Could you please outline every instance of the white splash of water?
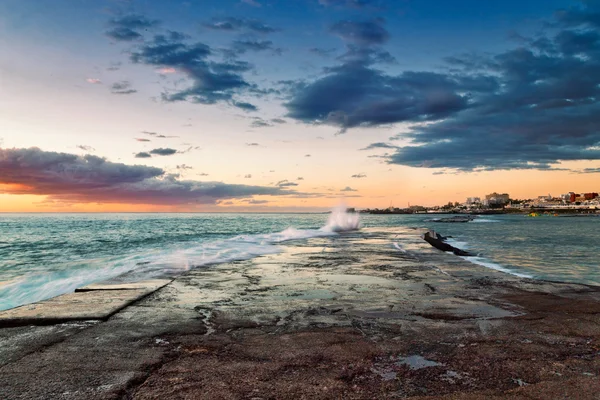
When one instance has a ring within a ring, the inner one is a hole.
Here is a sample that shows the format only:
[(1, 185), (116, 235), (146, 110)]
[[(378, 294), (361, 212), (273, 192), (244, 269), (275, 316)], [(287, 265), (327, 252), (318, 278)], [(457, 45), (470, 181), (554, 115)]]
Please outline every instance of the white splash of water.
[(128, 255), (107, 258), (89, 259), (73, 265), (63, 271), (33, 274), (15, 279), (9, 282), (0, 282), (0, 310), (7, 309), (43, 300), (73, 291), (79, 287), (104, 280), (115, 279), (131, 282), (160, 277), (167, 275), (178, 275), (191, 269), (214, 264), (250, 259), (258, 256), (278, 253), (282, 251), (278, 244), (286, 241), (336, 235), (340, 232), (356, 230), (360, 228), (359, 217), (357, 213), (347, 213), (345, 205), (341, 204), (333, 210), (326, 225), (319, 229), (296, 229), (291, 227), (279, 232), (265, 234), (241, 235), (227, 239), (218, 240), (152, 249), (147, 249), (143, 252), (133, 251)]
[(320, 229), (324, 231), (337, 232), (344, 232), (358, 230), (361, 228), (359, 214), (354, 212), (347, 212), (347, 208), (345, 204), (341, 203), (333, 209), (325, 226)]

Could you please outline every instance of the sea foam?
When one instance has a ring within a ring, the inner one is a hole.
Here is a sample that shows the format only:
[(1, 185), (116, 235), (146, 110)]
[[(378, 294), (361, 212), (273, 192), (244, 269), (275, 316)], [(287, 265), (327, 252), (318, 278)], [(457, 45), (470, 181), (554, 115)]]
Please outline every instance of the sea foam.
[(277, 244), (288, 241), (336, 235), (342, 232), (360, 229), (359, 215), (355, 213), (347, 213), (345, 206), (340, 205), (333, 210), (325, 226), (319, 229), (296, 229), (291, 227), (279, 232), (260, 234), (239, 235), (228, 239), (205, 241), (194, 244), (189, 242), (152, 249), (134, 250), (129, 254), (116, 257), (94, 258), (75, 263), (66, 263), (68, 268), (60, 271), (49, 271), (34, 273), (0, 284), (0, 310), (7, 309), (43, 300), (74, 291), (76, 288), (106, 280), (113, 280), (121, 282), (130, 282), (168, 276), (175, 276), (191, 269), (221, 263), (251, 259), (258, 256), (278, 253), (283, 250)]

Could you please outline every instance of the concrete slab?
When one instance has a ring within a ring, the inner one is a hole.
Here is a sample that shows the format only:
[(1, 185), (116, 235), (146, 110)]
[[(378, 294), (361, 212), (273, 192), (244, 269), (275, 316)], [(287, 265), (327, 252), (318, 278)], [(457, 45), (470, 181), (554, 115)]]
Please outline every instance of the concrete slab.
[(92, 284), (76, 289), (75, 292), (85, 292), (99, 290), (135, 290), (140, 289), (157, 290), (163, 287), (172, 282), (172, 279), (154, 279), (142, 281), (129, 283), (123, 283), (111, 281), (105, 281)]
[(41, 302), (31, 304), (0, 312), (0, 328), (31, 325), (47, 325), (82, 320), (105, 320), (115, 313), (136, 301), (155, 291), (154, 287), (141, 289), (121, 290), (98, 290), (66, 294)]

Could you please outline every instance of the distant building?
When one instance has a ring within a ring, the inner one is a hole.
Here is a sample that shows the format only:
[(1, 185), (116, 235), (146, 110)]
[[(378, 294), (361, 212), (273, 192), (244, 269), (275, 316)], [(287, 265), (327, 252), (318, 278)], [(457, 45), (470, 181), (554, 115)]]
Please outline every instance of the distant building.
[(509, 201), (509, 194), (505, 193), (501, 194), (495, 192), (485, 196), (484, 205), (493, 206), (501, 206), (506, 205)]
[(573, 203), (577, 201), (577, 199), (580, 195), (573, 192), (569, 192), (570, 197), (569, 199), (570, 203)]
[(465, 204), (467, 205), (480, 204), (481, 204), (481, 198), (479, 197), (468, 197), (466, 200)]
[(598, 197), (599, 196), (598, 193), (593, 192), (591, 193), (586, 193), (582, 196), (586, 199), (584, 200), (592, 200)]

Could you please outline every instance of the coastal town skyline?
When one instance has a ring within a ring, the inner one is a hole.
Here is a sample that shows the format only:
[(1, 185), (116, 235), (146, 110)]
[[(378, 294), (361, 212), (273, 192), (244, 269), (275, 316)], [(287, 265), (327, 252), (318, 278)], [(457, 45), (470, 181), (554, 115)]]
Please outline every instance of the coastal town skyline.
[(0, 4), (0, 158), (0, 212), (254, 212), (327, 211), (342, 201), (354, 208), (418, 205), (435, 206), (497, 191), (519, 199), (534, 198), (545, 193), (595, 192), (600, 170), (600, 5), (597, 1), (554, 0), (489, 4), (470, 0), (456, 2), (364, 0), (244, 0), (163, 2), (151, 0), (55, 1), (51, 4), (30, 0), (7, 0)]

